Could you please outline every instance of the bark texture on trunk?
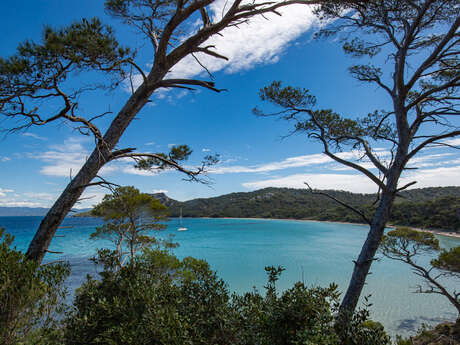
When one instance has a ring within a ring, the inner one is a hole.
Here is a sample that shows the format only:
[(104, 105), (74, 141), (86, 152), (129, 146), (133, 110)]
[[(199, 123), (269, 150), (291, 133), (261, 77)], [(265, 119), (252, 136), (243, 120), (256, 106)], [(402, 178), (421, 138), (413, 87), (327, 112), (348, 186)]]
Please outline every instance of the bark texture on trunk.
[(397, 191), (397, 186), (404, 164), (404, 158), (406, 155), (407, 151), (401, 147), (396, 157), (392, 168), (387, 177), (386, 189), (382, 193), (378, 207), (373, 217), (368, 235), (359, 255), (358, 259), (354, 262), (355, 264), (348, 288), (341, 303), (339, 313), (346, 318), (346, 315), (355, 311), (357, 305), (371, 267), (380, 244), (387, 224)]
[(41, 262), (43, 259), (50, 245), (52, 238), (65, 217), (78, 200), (88, 184), (95, 178), (98, 172), (109, 160), (111, 152), (130, 123), (140, 110), (147, 102), (155, 88), (147, 85), (155, 85), (151, 82), (144, 82), (128, 100), (125, 105), (113, 120), (104, 137), (103, 142), (99, 143), (78, 173), (71, 181), (54, 204), (42, 221), (31, 242), (25, 256), (29, 259)]
[(345, 313), (354, 311), (357, 305), (368, 274), (369, 274), (370, 268), (381, 241), (390, 212), (394, 197), (390, 194), (383, 195), (380, 203), (372, 222), (368, 235), (358, 258), (355, 262), (355, 265), (349, 285), (340, 307), (340, 314), (344, 315)]

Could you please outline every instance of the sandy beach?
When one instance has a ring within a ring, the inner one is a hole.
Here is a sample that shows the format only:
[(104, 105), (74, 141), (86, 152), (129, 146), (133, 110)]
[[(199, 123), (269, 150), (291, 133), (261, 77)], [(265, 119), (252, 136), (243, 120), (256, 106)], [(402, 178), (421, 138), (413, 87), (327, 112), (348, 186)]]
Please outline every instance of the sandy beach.
[(429, 232), (437, 235), (450, 237), (459, 238), (460, 238), (460, 233), (455, 232), (451, 231), (445, 231), (428, 229), (414, 228), (413, 229), (415, 230), (425, 232)]

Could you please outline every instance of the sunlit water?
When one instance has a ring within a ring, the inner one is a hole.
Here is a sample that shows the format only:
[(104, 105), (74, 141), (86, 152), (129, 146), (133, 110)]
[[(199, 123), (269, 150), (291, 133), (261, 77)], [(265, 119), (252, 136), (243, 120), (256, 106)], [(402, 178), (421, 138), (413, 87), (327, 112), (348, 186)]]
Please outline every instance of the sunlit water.
[[(161, 232), (162, 236), (173, 234), (180, 247), (175, 250), (175, 254), (180, 257), (191, 256), (207, 260), (210, 264), (228, 284), (230, 290), (241, 293), (251, 290), (254, 286), (261, 290), (266, 282), (265, 266), (274, 265), (281, 265), (286, 269), (277, 285), (279, 289), (289, 288), (297, 281), (303, 281), (309, 285), (320, 285), (325, 286), (332, 282), (337, 283), (342, 291), (346, 288), (353, 266), (352, 260), (357, 256), (367, 233), (367, 227), (358, 225), (281, 220), (229, 219), (184, 219), (182, 224), (190, 229), (185, 232), (177, 232), (178, 220), (172, 219), (167, 230)], [(456, 316), (455, 310), (441, 295), (423, 295), (412, 293), (420, 281), (405, 264), (383, 258), (379, 261), (374, 263), (363, 295), (370, 295), (371, 313), (373, 318), (383, 323), (390, 334), (408, 335), (417, 330), (422, 322), (431, 324), (446, 320), (453, 320)], [(67, 218), (63, 225), (74, 227), (59, 230), (58, 234), (65, 237), (54, 237), (50, 250), (64, 252), (64, 255), (48, 254), (45, 259), (49, 261), (63, 258), (69, 260), (72, 266), (72, 273), (68, 281), (69, 286), (74, 289), (80, 285), (87, 273), (95, 274), (95, 268), (88, 260), (95, 252), (96, 248), (109, 247), (111, 243), (101, 240), (95, 241), (88, 238), (100, 221), (96, 219), (86, 218)], [(25, 250), (41, 219), (40, 217), (0, 217), (0, 227), (4, 226), (8, 232), (15, 236), (15, 246), (20, 250)], [(440, 240), (441, 246), (447, 248), (460, 245), (460, 240), (441, 236)], [(452, 290), (459, 281), (449, 281), (448, 284)], [(428, 263), (430, 257), (424, 257), (420, 262)]]

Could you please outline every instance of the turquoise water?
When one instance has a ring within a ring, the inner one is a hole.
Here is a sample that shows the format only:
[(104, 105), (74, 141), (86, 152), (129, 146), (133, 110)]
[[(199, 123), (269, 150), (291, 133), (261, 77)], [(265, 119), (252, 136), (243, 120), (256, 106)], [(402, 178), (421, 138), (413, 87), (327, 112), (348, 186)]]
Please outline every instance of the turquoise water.
[[(251, 290), (254, 286), (261, 290), (266, 281), (264, 267), (270, 265), (283, 265), (286, 269), (277, 285), (281, 289), (289, 288), (297, 281), (303, 281), (309, 285), (327, 285), (331, 282), (336, 282), (343, 291), (346, 287), (353, 267), (352, 260), (356, 257), (367, 234), (367, 227), (358, 225), (281, 220), (227, 219), (184, 219), (183, 224), (190, 230), (185, 232), (177, 232), (178, 222), (174, 218), (169, 224), (168, 229), (161, 232), (162, 236), (173, 234), (180, 247), (174, 251), (178, 257), (192, 256), (208, 260), (211, 265), (228, 284), (230, 289), (240, 293)], [(384, 324), (389, 333), (407, 335), (412, 333), (423, 323), (435, 323), (456, 318), (455, 309), (441, 296), (416, 294), (411, 292), (420, 282), (407, 266), (401, 263), (383, 258), (373, 264), (372, 273), (365, 288), (364, 295), (370, 295), (372, 317)], [(64, 255), (47, 254), (46, 260), (67, 259), (72, 263), (72, 273), (68, 283), (73, 289), (80, 285), (87, 273), (95, 273), (96, 269), (88, 260), (98, 248), (111, 246), (109, 242), (89, 240), (89, 235), (99, 223), (98, 219), (84, 218), (67, 218), (63, 224), (74, 228), (58, 230), (58, 234), (66, 237), (54, 237), (50, 250), (64, 252)], [(14, 244), (20, 250), (25, 250), (41, 219), (40, 217), (0, 217), (0, 224), (16, 237)], [(446, 237), (439, 237), (442, 246), (447, 248), (460, 245), (460, 240)], [(448, 284), (452, 289), (457, 282), (449, 280)], [(425, 256), (421, 262), (427, 263), (430, 258)]]

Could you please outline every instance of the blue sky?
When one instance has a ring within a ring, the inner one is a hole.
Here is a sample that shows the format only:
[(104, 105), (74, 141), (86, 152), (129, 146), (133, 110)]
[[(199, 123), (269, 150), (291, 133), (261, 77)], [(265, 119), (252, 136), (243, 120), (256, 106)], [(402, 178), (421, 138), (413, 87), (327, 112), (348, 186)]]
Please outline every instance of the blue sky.
[[(306, 87), (317, 97), (319, 106), (352, 116), (362, 116), (377, 109), (388, 107), (390, 99), (376, 87), (361, 84), (348, 75), (347, 67), (355, 61), (344, 55), (338, 42), (311, 40), (315, 28), (314, 19), (307, 7), (296, 7), (284, 10), (282, 17), (270, 17), (224, 32), (224, 37), (217, 37), (213, 43), (231, 59), (227, 64), (217, 60), (203, 60), (212, 72), (218, 88), (225, 88), (229, 91), (218, 94), (204, 89), (193, 93), (182, 91), (162, 92), (152, 98), (154, 103), (144, 108), (122, 137), (119, 147), (135, 147), (142, 151), (165, 152), (172, 144), (188, 144), (195, 151), (187, 165), (197, 164), (207, 153), (220, 153), (222, 161), (209, 175), (212, 181), (210, 186), (182, 181), (183, 176), (174, 172), (152, 174), (135, 170), (128, 161), (109, 165), (100, 173), (109, 180), (124, 185), (133, 185), (145, 192), (164, 191), (171, 197), (180, 200), (214, 196), (232, 192), (253, 190), (270, 186), (302, 188), (305, 180), (316, 188), (339, 189), (365, 193), (375, 192), (376, 188), (364, 177), (332, 162), (321, 154), (321, 145), (307, 140), (305, 136), (297, 135), (282, 139), (291, 129), (291, 124), (271, 118), (257, 118), (250, 110), (255, 106), (268, 107), (259, 101), (257, 90), (275, 80), (282, 80), (287, 84)], [(0, 140), (0, 206), (50, 206), (93, 148), (91, 138), (81, 136), (66, 124), (58, 124), (7, 135)], [(131, 31), (105, 14), (102, 1), (78, 1), (42, 0), (13, 2), (3, 5), (0, 14), (0, 52), (3, 57), (13, 54), (18, 43), (26, 39), (37, 40), (45, 23), (57, 27), (75, 20), (97, 16), (114, 26), (122, 44), (141, 48), (144, 42)], [(460, 185), (460, 154), (454, 150), (434, 148), (422, 152), (413, 163), (420, 168), (404, 176), (402, 181), (418, 180), (416, 187)], [(110, 94), (98, 93), (89, 95), (82, 100), (81, 109), (88, 112), (117, 111), (129, 96), (125, 88), (120, 88)], [(174, 75), (207, 77), (193, 60), (187, 60), (173, 71)], [(91, 188), (84, 195), (89, 198), (77, 206), (86, 207), (96, 203), (106, 193), (104, 189)], [(142, 66), (148, 67), (148, 55), (139, 55)], [(217, 1), (212, 13), (218, 13), (222, 1)], [(11, 122), (0, 122), (3, 127), (12, 126)], [(354, 154), (344, 151), (346, 157)], [(377, 146), (384, 153), (386, 148)]]

